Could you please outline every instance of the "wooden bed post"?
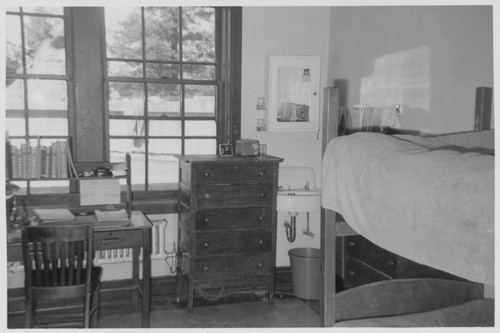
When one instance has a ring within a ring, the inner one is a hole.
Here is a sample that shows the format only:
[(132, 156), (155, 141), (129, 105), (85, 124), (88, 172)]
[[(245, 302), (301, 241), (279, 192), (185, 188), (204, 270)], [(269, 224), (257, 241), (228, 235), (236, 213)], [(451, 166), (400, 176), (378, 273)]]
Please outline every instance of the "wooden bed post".
[[(321, 213), (321, 291), (320, 308), (321, 326), (332, 326), (335, 322), (335, 281), (336, 273), (335, 252), (336, 242), (335, 229), (336, 227), (334, 222), (336, 213), (330, 210), (322, 209)], [(322, 136), (322, 152), (324, 153), (330, 140), (337, 136), (338, 130), (339, 88), (327, 87), (324, 90)]]
[(486, 87), (477, 87), (476, 90), (475, 116), (474, 123), (474, 130), (477, 131), (487, 130), (491, 128), (491, 116), (492, 94), (492, 88)]
[(333, 326), (335, 322), (335, 311), (336, 277), (335, 246), (336, 248), (335, 217), (336, 213), (327, 209), (322, 209), (321, 228), (321, 277), (320, 310), (321, 326), (326, 327)]

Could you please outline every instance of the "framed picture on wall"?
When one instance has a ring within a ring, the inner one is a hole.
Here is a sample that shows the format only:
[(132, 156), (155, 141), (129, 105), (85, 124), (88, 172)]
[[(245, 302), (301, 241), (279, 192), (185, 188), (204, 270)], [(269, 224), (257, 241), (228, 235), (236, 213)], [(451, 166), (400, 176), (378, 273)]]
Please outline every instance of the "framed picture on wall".
[(269, 131), (286, 131), (291, 130), (314, 131), (318, 130), (319, 108), (320, 56), (281, 56), (271, 55), (269, 61)]

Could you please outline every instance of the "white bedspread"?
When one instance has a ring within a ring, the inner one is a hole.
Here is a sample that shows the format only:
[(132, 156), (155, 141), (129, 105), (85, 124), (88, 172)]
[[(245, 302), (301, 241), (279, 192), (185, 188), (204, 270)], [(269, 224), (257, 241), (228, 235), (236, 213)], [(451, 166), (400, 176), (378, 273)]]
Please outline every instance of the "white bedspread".
[(409, 259), (467, 279), (493, 285), (494, 279), (494, 131), (460, 133), (427, 138), (407, 135), (394, 136), (362, 132), (333, 139), (329, 144), (323, 158), (322, 185), (322, 207), (339, 212), (353, 229), (379, 246)]

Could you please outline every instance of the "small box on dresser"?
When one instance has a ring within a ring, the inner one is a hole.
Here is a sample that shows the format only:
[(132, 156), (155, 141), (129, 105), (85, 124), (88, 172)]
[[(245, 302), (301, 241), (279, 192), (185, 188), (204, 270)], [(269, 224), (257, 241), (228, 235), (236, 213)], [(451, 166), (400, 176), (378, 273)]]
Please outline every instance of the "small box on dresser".
[(268, 304), (273, 304), (274, 290), (276, 244), (276, 210), (279, 164), (284, 159), (272, 156), (257, 157), (243, 156), (222, 157), (214, 155), (179, 155), (180, 177), (179, 185), (178, 276), (178, 294), (181, 290), (180, 284), (184, 275), (187, 279), (187, 302), (188, 312), (193, 310), (194, 291), (214, 288), (250, 286), (268, 286)]

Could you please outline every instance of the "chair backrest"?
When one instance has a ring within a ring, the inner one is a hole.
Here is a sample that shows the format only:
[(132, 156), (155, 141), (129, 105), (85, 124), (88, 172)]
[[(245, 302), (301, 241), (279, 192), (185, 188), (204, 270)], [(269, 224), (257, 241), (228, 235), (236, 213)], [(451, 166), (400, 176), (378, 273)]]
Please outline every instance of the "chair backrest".
[(25, 289), (35, 297), (64, 298), (82, 296), (90, 292), (91, 270), (93, 259), (93, 224), (76, 224), (56, 224), (33, 226), (28, 226), (23, 229), (22, 234), (23, 255), (25, 270)]

